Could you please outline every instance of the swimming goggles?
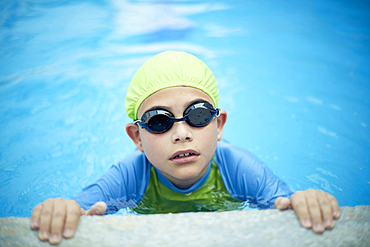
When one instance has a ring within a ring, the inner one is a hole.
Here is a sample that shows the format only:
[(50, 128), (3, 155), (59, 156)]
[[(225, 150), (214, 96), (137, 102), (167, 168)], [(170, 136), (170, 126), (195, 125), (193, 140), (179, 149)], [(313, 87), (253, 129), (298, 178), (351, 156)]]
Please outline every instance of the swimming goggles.
[(158, 134), (163, 133), (171, 129), (171, 128), (175, 122), (186, 121), (190, 126), (197, 127), (203, 127), (209, 124), (216, 115), (217, 118), (220, 114), (220, 108), (215, 109), (211, 104), (205, 101), (199, 101), (189, 106), (183, 113), (183, 118), (174, 118), (174, 115), (170, 112), (166, 110), (162, 109), (152, 109), (145, 112), (140, 120), (134, 121), (134, 124), (138, 124), (141, 128), (145, 128), (148, 132)]

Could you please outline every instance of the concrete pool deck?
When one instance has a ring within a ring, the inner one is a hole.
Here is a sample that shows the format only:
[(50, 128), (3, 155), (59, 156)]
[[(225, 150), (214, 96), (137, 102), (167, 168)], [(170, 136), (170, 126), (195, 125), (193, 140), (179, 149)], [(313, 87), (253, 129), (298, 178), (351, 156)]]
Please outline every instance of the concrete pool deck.
[[(335, 222), (335, 228), (322, 234), (316, 234), (301, 227), (293, 211), (266, 210), (260, 211), (231, 211), (225, 212), (142, 215), (110, 216), (101, 217), (97, 216), (81, 217), (75, 237), (71, 239), (63, 239), (61, 246), (189, 246), (316, 246), (370, 246), (370, 206), (357, 206), (355, 207), (341, 207), (341, 218)], [(37, 232), (30, 229), (30, 218), (8, 217), (10, 218), (0, 218), (0, 246), (51, 246), (50, 243), (38, 241)]]

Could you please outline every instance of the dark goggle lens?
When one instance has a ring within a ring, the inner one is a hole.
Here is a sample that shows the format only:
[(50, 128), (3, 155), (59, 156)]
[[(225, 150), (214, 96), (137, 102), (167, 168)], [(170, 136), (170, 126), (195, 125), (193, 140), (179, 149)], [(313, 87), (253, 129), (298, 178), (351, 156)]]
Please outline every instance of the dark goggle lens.
[(155, 132), (163, 132), (171, 127), (173, 123), (170, 118), (166, 115), (158, 114), (160, 115), (156, 115), (150, 118), (148, 122), (148, 127)]
[(208, 124), (212, 117), (212, 111), (211, 113), (210, 109), (202, 108), (195, 108), (191, 110), (190, 110), (187, 116), (188, 116), (188, 120), (187, 121), (190, 125), (195, 126), (200, 126), (198, 127), (204, 126)]

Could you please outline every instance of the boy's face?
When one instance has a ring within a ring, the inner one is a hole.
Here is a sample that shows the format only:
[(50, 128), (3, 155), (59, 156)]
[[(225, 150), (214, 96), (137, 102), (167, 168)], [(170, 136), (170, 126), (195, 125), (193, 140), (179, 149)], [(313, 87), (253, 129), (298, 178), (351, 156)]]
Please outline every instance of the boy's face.
[[(214, 154), (217, 146), (217, 141), (221, 139), (223, 126), (226, 120), (226, 111), (221, 111), (220, 117), (214, 118), (206, 127), (192, 127), (184, 121), (174, 123), (171, 129), (164, 133), (158, 134), (154, 134), (133, 124), (128, 124), (126, 128), (128, 134), (133, 140), (138, 148), (145, 153), (149, 161), (165, 176), (176, 186), (180, 188), (188, 188), (202, 177), (207, 170), (208, 165)], [(191, 87), (173, 87), (158, 91), (147, 98), (141, 105), (138, 111), (139, 120), (145, 112), (153, 108), (162, 108), (169, 111), (177, 118), (182, 118), (184, 112), (187, 107), (196, 101), (207, 101), (213, 105), (212, 101), (208, 95), (202, 91)], [(190, 152), (192, 155), (180, 158), (175, 158), (180, 154), (185, 154)]]

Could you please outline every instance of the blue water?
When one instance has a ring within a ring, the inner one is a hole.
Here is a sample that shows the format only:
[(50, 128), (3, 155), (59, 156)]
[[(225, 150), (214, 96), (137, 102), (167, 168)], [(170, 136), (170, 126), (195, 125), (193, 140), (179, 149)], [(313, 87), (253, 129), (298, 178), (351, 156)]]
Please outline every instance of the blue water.
[(130, 121), (124, 111), (124, 97), (131, 78), (137, 69), (150, 57), (164, 50), (179, 50), (191, 53), (205, 61), (214, 72), (220, 86), (220, 106), (229, 113), (224, 132), (224, 139), (251, 150), (294, 190), (313, 188), (330, 192), (337, 198), (340, 206), (370, 205), (370, 60), (370, 5), (368, 1), (273, 0), (259, 1), (89, 1), (17, 0), (19, 1), (0, 1), (0, 217), (15, 216), (30, 216), (33, 206), (50, 197), (72, 197), (85, 186), (100, 177), (109, 167), (133, 151), (134, 146), (125, 132), (125, 124)]

